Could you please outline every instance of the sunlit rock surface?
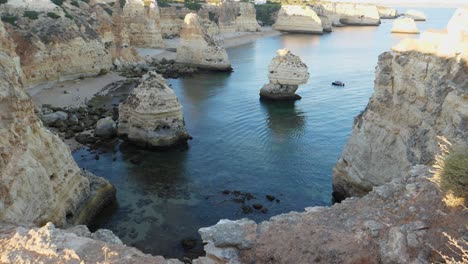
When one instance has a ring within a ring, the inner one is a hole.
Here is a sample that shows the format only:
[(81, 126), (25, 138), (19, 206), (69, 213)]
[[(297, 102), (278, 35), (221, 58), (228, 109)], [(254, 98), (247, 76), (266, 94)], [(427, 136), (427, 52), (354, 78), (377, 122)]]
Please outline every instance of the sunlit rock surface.
[(156, 0), (126, 0), (126, 3), (123, 7), (123, 19), (126, 25), (131, 45), (136, 47), (155, 48), (159, 48), (164, 47), (164, 43), (162, 39), (159, 9)]
[(378, 11), (380, 18), (385, 19), (390, 19), (397, 18), (398, 16), (398, 11), (394, 8), (387, 7), (381, 6), (377, 6)]
[(415, 22), (414, 19), (406, 17), (400, 17), (393, 22), (393, 25), (391, 31), (393, 33), (416, 34), (420, 33)]
[(380, 55), (377, 67), (374, 93), (363, 113), (356, 117), (351, 135), (334, 170), (333, 183), (335, 193), (341, 196), (362, 196), (376, 186), (403, 177), (414, 164), (431, 164), (439, 150), (436, 137), (443, 136), (454, 144), (465, 144), (468, 137), (468, 129), (466, 125), (468, 118), (468, 103), (467, 98), (468, 76), (467, 65), (468, 57), (466, 39), (453, 37), (459, 35), (453, 32), (423, 34), (422, 39), (406, 39), (394, 47), (392, 52), (387, 52)]
[(125, 102), (121, 103), (119, 107), (119, 115), (118, 134), (139, 145), (150, 148), (164, 148), (179, 144), (184, 144), (189, 138), (183, 118), (182, 107), (173, 91), (167, 84), (164, 78), (160, 75), (154, 72), (149, 72), (142, 77), (140, 85), (134, 89)]
[(425, 21), (427, 19), (425, 14), (423, 12), (415, 10), (408, 10), (405, 12), (405, 16), (408, 17), (412, 18), (416, 21)]
[(211, 20), (216, 23), (219, 27), (220, 33), (247, 32), (255, 32), (260, 30), (260, 26), (257, 21), (256, 16), (256, 11), (254, 5), (251, 3), (244, 2), (226, 1), (222, 1), (217, 5), (207, 4), (203, 5), (203, 7), (198, 13), (202, 18)]
[(180, 63), (190, 64), (190, 65), (211, 70), (230, 71), (232, 70), (230, 62), (226, 51), (222, 46), (218, 45), (208, 33), (201, 18), (197, 14), (191, 13), (186, 15), (181, 33), (180, 43), (177, 49), (176, 61)]
[(322, 34), (324, 29), (323, 30), (322, 21), (312, 8), (308, 6), (290, 5), (283, 5), (280, 10), (278, 14), (277, 20), (273, 26), (274, 29), (279, 31), (292, 32), (309, 33)]
[(0, 22), (0, 132), (2, 136), (0, 140), (0, 220), (15, 223), (28, 223), (41, 224), (50, 221), (58, 225), (64, 225), (89, 222), (104, 206), (115, 199), (115, 191), (108, 181), (81, 170), (72, 158), (69, 148), (61, 141), (59, 137), (43, 127), (42, 123), (34, 112), (35, 108), (30, 98), (23, 89), (24, 77), (19, 63), (20, 59), (15, 52), (16, 48), (13, 41)]
[(331, 22), (334, 26), (351, 25), (361, 25), (365, 26), (370, 25), (380, 25), (380, 16), (378, 11), (377, 6), (373, 5), (365, 4), (345, 3), (320, 1), (320, 2), (314, 4), (313, 7), (314, 11), (319, 15), (328, 17)]
[(277, 56), (273, 58), (269, 66), (269, 83), (264, 85), (260, 92), (260, 96), (263, 98), (277, 100), (289, 100), (300, 99), (300, 96), (296, 95), (295, 93), (299, 85), (307, 82), (309, 75), (307, 65), (304, 64), (298, 56), (294, 55), (287, 49), (282, 49), (277, 51)]

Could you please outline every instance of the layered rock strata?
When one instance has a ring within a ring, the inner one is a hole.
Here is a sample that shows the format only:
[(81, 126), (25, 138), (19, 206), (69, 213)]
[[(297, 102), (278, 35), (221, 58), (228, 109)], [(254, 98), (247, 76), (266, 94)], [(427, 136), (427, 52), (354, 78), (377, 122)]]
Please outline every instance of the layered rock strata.
[(230, 71), (232, 70), (226, 50), (222, 46), (218, 45), (208, 33), (200, 17), (193, 13), (191, 13), (186, 15), (181, 33), (180, 43), (177, 49), (176, 62), (187, 64), (201, 68), (213, 70), (226, 71)]
[(217, 5), (205, 4), (198, 14), (205, 19), (211, 20), (217, 24), (221, 33), (246, 32), (255, 32), (260, 30), (260, 26), (257, 21), (256, 16), (256, 11), (254, 6), (252, 3), (242, 2), (227, 1), (223, 1)]
[(184, 20), (186, 14), (190, 13), (189, 9), (177, 6), (170, 6), (168, 7), (160, 7), (160, 13), (161, 21), (160, 21), (162, 36), (163, 38), (167, 38), (178, 37), (183, 26)]
[(420, 33), (415, 22), (414, 19), (405, 17), (400, 17), (393, 22), (393, 25), (391, 31), (393, 33), (416, 34)]
[(381, 19), (393, 19), (398, 17), (398, 11), (394, 8), (387, 7), (381, 6), (377, 6), (378, 12)]
[[(201, 257), (200, 261), (208, 263), (439, 263), (443, 263), (451, 257), (455, 261), (463, 262), (463, 252), (467, 246), (463, 239), (467, 232), (465, 228), (467, 213), (464, 209), (447, 207), (443, 201), (444, 196), (435, 184), (426, 178), (432, 177), (426, 166), (416, 166), (405, 176), (390, 183), (377, 187), (364, 198), (351, 198), (330, 207), (310, 207), (301, 213), (295, 212), (279, 215), (258, 224), (251, 220), (245, 219), (235, 221), (223, 220), (211, 227), (199, 229), (199, 232), (205, 244), (206, 257)], [(459, 243), (457, 247), (453, 242)]]
[(146, 48), (159, 48), (164, 47), (164, 43), (162, 39), (159, 9), (156, 0), (127, 0), (123, 8), (123, 20), (127, 28), (126, 28), (130, 39), (130, 43), (132, 46)]
[(415, 10), (409, 10), (405, 12), (405, 16), (408, 17), (412, 18), (416, 21), (426, 21), (426, 16), (423, 12)]
[(299, 57), (294, 55), (287, 49), (277, 50), (277, 56), (273, 58), (269, 66), (269, 83), (264, 85), (260, 91), (260, 97), (262, 98), (276, 100), (291, 100), (300, 99), (300, 96), (296, 95), (295, 93), (299, 85), (307, 82), (309, 75), (307, 65), (304, 64)]
[(190, 138), (186, 130), (181, 106), (176, 96), (171, 88), (169, 88), (164, 78), (160, 75), (154, 72), (149, 72), (142, 77), (140, 85), (134, 89), (125, 102), (121, 103), (119, 107), (119, 115), (118, 134), (135, 143), (144, 147), (153, 148), (164, 148), (179, 144), (184, 144)]
[(24, 78), (20, 65), (20, 59), (15, 52), (17, 48), (0, 22), (0, 70), (1, 74), (0, 83), (0, 131), (2, 135), (0, 143), (0, 220), (9, 222), (42, 224), (48, 221), (61, 225), (80, 223), (86, 223), (93, 217), (108, 203), (115, 199), (115, 191), (108, 181), (81, 170), (72, 158), (69, 148), (55, 135), (43, 127), (42, 123), (34, 112), (35, 108), (30, 98), (23, 89)]
[[(462, 32), (449, 30), (448, 33), (438, 33), (424, 34), (421, 39), (408, 39), (395, 46), (392, 51), (381, 54), (377, 67), (374, 93), (364, 112), (355, 118), (352, 133), (333, 172), (333, 184), (335, 193), (341, 197), (354, 196), (362, 196), (376, 186), (403, 177), (414, 164), (431, 164), (439, 150), (436, 137), (444, 137), (455, 145), (467, 143), (468, 131), (466, 124), (468, 117), (468, 73), (467, 69), (468, 53), (468, 40)], [(448, 37), (455, 35), (459, 38)]]
[(322, 25), (322, 21), (312, 8), (308, 6), (288, 5), (283, 5), (280, 10), (275, 24), (273, 26), (274, 29), (279, 31), (292, 32), (305, 33), (322, 34), (324, 30)]
[(360, 25), (364, 26), (375, 25), (380, 25), (380, 16), (376, 5), (346, 3), (321, 1), (313, 5), (313, 9), (318, 15), (328, 17), (328, 18), (334, 26), (351, 25)]

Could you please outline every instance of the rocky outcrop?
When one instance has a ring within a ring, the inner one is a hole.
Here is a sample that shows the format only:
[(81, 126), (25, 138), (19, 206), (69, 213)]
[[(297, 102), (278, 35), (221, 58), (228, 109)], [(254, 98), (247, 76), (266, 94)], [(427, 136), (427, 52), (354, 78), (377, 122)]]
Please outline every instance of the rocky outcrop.
[(450, 243), (449, 238), (466, 248), (463, 238), (466, 234), (464, 226), (466, 222), (467, 212), (461, 208), (456, 209), (447, 207), (443, 201), (444, 196), (433, 182), (426, 178), (431, 176), (426, 166), (415, 166), (411, 172), (399, 179), (378, 187), (362, 199), (352, 198), (331, 207), (310, 207), (301, 213), (295, 212), (279, 215), (258, 224), (253, 221), (245, 219), (235, 221), (223, 220), (211, 227), (199, 229), (199, 232), (205, 244), (206, 257), (199, 259), (211, 263), (258, 263), (430, 263), (445, 262), (442, 256), (453, 257), (455, 261), (463, 262), (461, 249)]
[(119, 115), (118, 134), (139, 145), (150, 148), (164, 148), (179, 144), (185, 144), (189, 137), (186, 130), (181, 106), (176, 96), (171, 88), (169, 88), (164, 78), (160, 75), (154, 72), (149, 72), (142, 77), (140, 85), (134, 89), (125, 102), (121, 103), (119, 107)]
[(269, 83), (264, 85), (260, 92), (261, 98), (276, 100), (291, 100), (300, 99), (300, 96), (296, 95), (295, 93), (299, 85), (307, 82), (309, 75), (307, 65), (304, 64), (299, 57), (294, 55), (287, 49), (277, 50), (277, 56), (273, 58), (269, 66)]
[(312, 8), (308, 6), (290, 5), (283, 5), (280, 10), (275, 24), (273, 26), (274, 29), (279, 31), (292, 32), (307, 33), (322, 34), (324, 29), (323, 30), (322, 21)]
[(416, 21), (424, 21), (426, 20), (426, 16), (423, 12), (415, 10), (408, 10), (405, 12), (405, 16), (414, 19)]
[(387, 7), (381, 6), (377, 6), (378, 12), (381, 19), (393, 19), (398, 17), (398, 11), (394, 8)]
[(126, 27), (130, 40), (130, 44), (135, 47), (156, 48), (164, 47), (164, 43), (162, 39), (161, 30), (159, 9), (156, 0), (127, 0), (123, 8), (123, 20), (127, 28)]
[(393, 22), (393, 26), (391, 30), (392, 33), (396, 33), (413, 34), (417, 34), (420, 32), (419, 31), (414, 20), (415, 19), (404, 17), (400, 17)]
[(136, 249), (123, 245), (119, 238), (114, 235), (111, 231), (101, 229), (92, 234), (85, 226), (79, 226), (64, 230), (56, 228), (53, 224), (49, 223), (42, 227), (21, 226), (3, 223), (0, 223), (0, 260), (4, 263), (112, 263), (121, 264), (126, 263), (183, 264), (179, 261), (174, 259), (165, 260), (162, 256), (155, 256), (147, 255)]
[(94, 216), (108, 203), (115, 199), (115, 191), (108, 181), (81, 170), (72, 158), (69, 148), (55, 135), (43, 127), (41, 122), (34, 112), (35, 107), (23, 88), (24, 78), (20, 65), (20, 59), (14, 51), (18, 49), (0, 22), (0, 70), (1, 74), (0, 83), (0, 132), (2, 136), (0, 140), (0, 220), (9, 222), (42, 224), (48, 221), (61, 225), (80, 223), (86, 223)]
[(221, 46), (217, 44), (207, 32), (207, 30), (199, 16), (193, 13), (191, 13), (186, 15), (181, 33), (180, 43), (177, 49), (176, 61), (179, 63), (183, 63), (202, 68), (213, 70), (228, 71), (232, 70), (226, 50)]
[(380, 16), (376, 5), (346, 3), (321, 1), (313, 5), (314, 11), (320, 16), (324, 16), (328, 18), (334, 26), (351, 25), (361, 25), (365, 26), (372, 25), (380, 25)]
[(353, 196), (362, 196), (376, 186), (404, 176), (416, 164), (429, 164), (434, 161), (435, 155), (439, 151), (437, 136), (443, 136), (455, 145), (465, 143), (468, 136), (468, 129), (466, 125), (468, 118), (468, 103), (467, 99), (468, 75), (467, 66), (468, 56), (467, 39), (447, 37), (458, 32), (447, 31), (449, 33), (439, 33), (437, 38), (432, 32), (430, 39), (425, 35), (420, 39), (408, 39), (395, 46), (392, 51), (381, 54), (377, 67), (374, 93), (365, 111), (356, 117), (351, 135), (334, 170), (333, 183), (335, 193), (342, 197)]
[(215, 22), (219, 27), (221, 33), (246, 32), (255, 32), (260, 30), (260, 26), (257, 21), (256, 16), (256, 11), (254, 5), (251, 3), (244, 2), (226, 1), (221, 1), (221, 3), (217, 5), (205, 4), (198, 14), (205, 19), (211, 20)]
[(178, 37), (182, 28), (184, 22), (184, 18), (186, 14), (190, 13), (190, 9), (176, 6), (171, 6), (167, 7), (160, 7), (160, 14), (161, 20), (160, 20), (162, 36), (163, 38), (167, 38)]

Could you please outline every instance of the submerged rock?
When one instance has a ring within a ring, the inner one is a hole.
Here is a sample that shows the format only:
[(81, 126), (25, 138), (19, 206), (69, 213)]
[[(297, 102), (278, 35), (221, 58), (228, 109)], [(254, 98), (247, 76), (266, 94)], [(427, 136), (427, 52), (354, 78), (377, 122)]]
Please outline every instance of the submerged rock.
[(269, 76), (270, 83), (264, 85), (260, 92), (261, 99), (262, 98), (277, 100), (293, 100), (301, 98), (295, 93), (299, 85), (307, 82), (309, 75), (307, 66), (301, 61), (299, 57), (294, 55), (288, 49), (282, 49), (277, 51), (277, 55), (271, 62), (269, 66)]
[(275, 30), (288, 32), (309, 33), (322, 34), (324, 30), (322, 25), (322, 21), (319, 17), (310, 6), (288, 5), (283, 5), (280, 10), (276, 22), (273, 26)]
[(393, 26), (391, 32), (394, 33), (416, 34), (420, 33), (415, 22), (414, 19), (407, 17), (400, 17), (393, 22)]
[(179, 46), (177, 48), (177, 55), (176, 60), (177, 62), (187, 64), (201, 68), (212, 70), (227, 71), (232, 71), (231, 64), (229, 61), (226, 50), (221, 46), (217, 44), (207, 32), (207, 30), (198, 15), (193, 13), (191, 13), (186, 15), (181, 33), (180, 42)]
[(182, 107), (173, 91), (167, 84), (164, 78), (160, 75), (154, 72), (149, 72), (142, 77), (140, 85), (134, 89), (125, 102), (119, 104), (119, 115), (118, 134), (137, 144), (147, 147), (168, 147), (179, 144), (184, 144), (190, 137), (186, 130), (182, 111)]
[(426, 21), (426, 16), (423, 12), (415, 10), (408, 10), (405, 12), (405, 16), (414, 19), (416, 21)]

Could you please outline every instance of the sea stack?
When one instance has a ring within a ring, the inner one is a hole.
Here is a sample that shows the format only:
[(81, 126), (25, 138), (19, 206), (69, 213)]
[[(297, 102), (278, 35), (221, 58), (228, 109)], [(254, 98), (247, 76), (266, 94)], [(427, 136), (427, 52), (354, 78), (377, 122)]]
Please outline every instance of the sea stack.
[(154, 72), (149, 72), (142, 77), (140, 85), (134, 89), (125, 102), (121, 103), (119, 107), (119, 115), (118, 134), (130, 141), (138, 145), (149, 148), (165, 148), (181, 144), (185, 144), (190, 137), (186, 130), (181, 106), (176, 96), (173, 91), (167, 84), (164, 78), (160, 75)]
[(393, 22), (393, 26), (391, 32), (394, 33), (414, 34), (418, 34), (420, 32), (419, 31), (415, 22), (414, 19), (407, 17), (402, 17), (397, 19)]
[(209, 34), (200, 17), (194, 13), (190, 13), (185, 16), (184, 23), (180, 36), (180, 43), (177, 49), (177, 55), (176, 60), (177, 62), (187, 64), (201, 68), (212, 70), (225, 71), (232, 71), (231, 62), (230, 64), (226, 50), (221, 46), (216, 44), (215, 42)]
[(415, 10), (408, 10), (405, 14), (405, 16), (414, 19), (416, 21), (426, 21), (426, 16), (423, 12)]
[(298, 5), (283, 5), (280, 10), (276, 22), (273, 26), (275, 30), (287, 32), (306, 33), (318, 34), (322, 34), (324, 30), (323, 29), (322, 22), (320, 18), (311, 7), (307, 6), (303, 7)]
[(381, 6), (377, 6), (378, 12), (381, 19), (393, 19), (398, 17), (398, 12), (396, 9), (388, 7)]
[(269, 83), (264, 85), (260, 92), (260, 97), (265, 99), (278, 100), (294, 100), (302, 98), (295, 93), (300, 84), (305, 84), (309, 77), (308, 69), (306, 64), (302, 62), (298, 56), (294, 55), (287, 49), (281, 49), (277, 51), (277, 55), (271, 62), (269, 66)]

